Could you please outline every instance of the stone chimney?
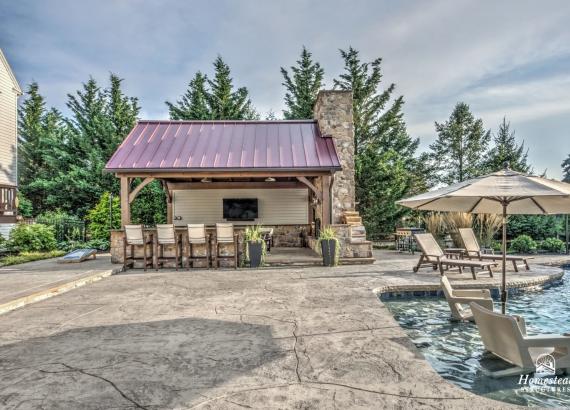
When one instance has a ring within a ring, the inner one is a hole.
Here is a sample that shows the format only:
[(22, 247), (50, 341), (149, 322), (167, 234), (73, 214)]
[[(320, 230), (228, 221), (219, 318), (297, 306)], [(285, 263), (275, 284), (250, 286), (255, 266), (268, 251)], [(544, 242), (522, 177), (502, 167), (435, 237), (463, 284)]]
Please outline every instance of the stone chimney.
[(329, 136), (333, 138), (337, 153), (343, 170), (335, 173), (332, 188), (332, 224), (340, 224), (344, 210), (355, 210), (355, 173), (354, 150), (354, 132), (352, 102), (352, 91), (322, 90), (318, 94), (313, 112), (323, 136)]

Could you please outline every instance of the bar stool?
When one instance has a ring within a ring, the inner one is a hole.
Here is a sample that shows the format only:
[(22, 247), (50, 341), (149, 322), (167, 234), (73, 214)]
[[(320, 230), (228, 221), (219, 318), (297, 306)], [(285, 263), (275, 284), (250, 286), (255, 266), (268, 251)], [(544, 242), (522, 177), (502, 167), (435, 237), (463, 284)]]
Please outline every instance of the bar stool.
[[(206, 259), (206, 267), (209, 268), (210, 262), (210, 254), (209, 237), (206, 233), (205, 224), (187, 224), (188, 238), (186, 251), (187, 263), (186, 268), (190, 269), (191, 264), (194, 269), (194, 262), (197, 260)], [(194, 245), (203, 245), (205, 248), (206, 256), (194, 256)]]
[[(142, 225), (125, 225), (124, 229), (125, 231), (125, 235), (123, 239), (123, 254), (124, 258), (123, 267), (126, 271), (131, 264), (134, 269), (134, 262), (142, 259), (145, 272), (148, 266), (152, 266), (153, 253), (152, 252), (153, 247), (152, 246), (153, 242), (152, 238), (152, 234), (148, 237), (145, 238)], [(139, 258), (135, 257), (135, 246), (139, 247), (143, 246), (143, 257)], [(127, 247), (130, 247), (130, 257), (127, 255)], [(147, 246), (150, 251), (150, 256), (147, 251)]]
[[(155, 269), (158, 270), (159, 268), (164, 266), (164, 262), (174, 260), (176, 271), (178, 271), (180, 255), (181, 255), (181, 242), (180, 237), (176, 235), (174, 224), (157, 224), (156, 228), (157, 230), (157, 239), (156, 244), (157, 248), (156, 252), (157, 256)], [(164, 257), (164, 245), (174, 245), (175, 255), (174, 257)]]
[[(216, 223), (216, 233), (215, 256), (215, 263), (218, 268), (220, 267), (220, 260), (233, 260), (235, 269), (237, 269), (238, 265), (238, 254), (237, 237), (234, 233), (234, 229), (233, 224), (229, 223)], [(219, 254), (220, 248), (220, 244), (228, 244), (233, 242), (234, 246), (234, 250), (233, 255), (229, 256), (224, 256)]]

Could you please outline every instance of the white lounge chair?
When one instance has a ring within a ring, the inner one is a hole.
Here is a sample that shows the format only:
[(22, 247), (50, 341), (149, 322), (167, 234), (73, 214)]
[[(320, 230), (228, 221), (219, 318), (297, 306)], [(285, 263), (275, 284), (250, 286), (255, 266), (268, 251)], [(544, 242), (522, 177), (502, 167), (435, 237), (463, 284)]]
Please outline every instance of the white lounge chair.
[[(486, 254), (481, 253), (481, 249), (474, 232), (472, 228), (460, 228), (459, 232), (465, 247), (465, 256), (468, 258), (474, 258), (480, 260), (502, 261), (502, 255)], [(519, 267), (523, 267), (527, 270), (530, 270), (527, 259), (532, 259), (531, 257), (521, 256), (507, 255), (505, 260), (512, 262), (515, 272), (518, 272)], [(522, 264), (517, 264), (522, 261)]]
[(493, 301), (489, 289), (453, 289), (447, 277), (442, 275), (441, 279), (441, 283), (443, 291), (450, 308), (453, 320), (463, 321), (468, 320), (473, 322), (474, 319), (470, 308), (465, 306), (471, 303), (476, 303), (492, 311), (493, 309)]
[(457, 267), (460, 273), (463, 273), (463, 268), (470, 268), (474, 281), (476, 278), (475, 268), (486, 269), (491, 277), (493, 277), (493, 272), (492, 267), (497, 265), (497, 263), (492, 261), (477, 261), (452, 259), (444, 253), (432, 234), (428, 233), (424, 233), (420, 234), (414, 234), (417, 243), (422, 251), (418, 264), (412, 269), (416, 273), (422, 265), (432, 265), (434, 269), (439, 268), (441, 274), (443, 277), (445, 268), (453, 267)]
[(519, 316), (511, 316), (493, 312), (476, 303), (471, 303), (470, 306), (486, 350), (494, 355), (516, 367), (487, 373), (492, 377), (496, 378), (529, 373), (536, 371), (536, 359), (545, 354), (549, 354), (556, 360), (556, 370), (570, 371), (570, 336), (552, 334), (533, 336), (528, 336), (526, 332), (526, 325), (524, 319)]

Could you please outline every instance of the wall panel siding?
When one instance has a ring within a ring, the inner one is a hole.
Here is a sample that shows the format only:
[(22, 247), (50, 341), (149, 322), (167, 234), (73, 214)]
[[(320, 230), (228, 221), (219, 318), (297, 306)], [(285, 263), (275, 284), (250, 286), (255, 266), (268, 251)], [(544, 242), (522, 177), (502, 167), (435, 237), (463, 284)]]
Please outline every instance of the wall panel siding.
[(16, 150), (17, 132), (17, 96), (13, 89), (14, 87), (12, 80), (4, 64), (0, 60), (0, 184), (9, 185), (17, 185), (17, 171), (16, 164), (17, 154)]
[[(173, 206), (174, 223), (178, 225), (185, 225), (189, 223), (198, 223), (213, 224), (224, 221), (223, 216), (223, 198), (258, 198), (259, 218), (254, 221), (234, 222), (238, 224), (260, 224), (267, 225), (308, 224), (308, 190), (304, 188), (296, 188), (294, 189), (230, 189), (224, 190), (220, 189), (186, 190), (174, 191)], [(183, 217), (177, 221), (176, 217)]]

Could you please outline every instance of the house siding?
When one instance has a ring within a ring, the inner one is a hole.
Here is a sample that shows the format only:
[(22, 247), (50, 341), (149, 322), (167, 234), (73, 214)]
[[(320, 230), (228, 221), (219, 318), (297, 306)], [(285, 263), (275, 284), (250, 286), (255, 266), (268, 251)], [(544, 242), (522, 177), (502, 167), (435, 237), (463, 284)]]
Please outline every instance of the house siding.
[(6, 66), (1, 60), (0, 63), (0, 185), (8, 185), (17, 186), (17, 99), (18, 95), (15, 89), (14, 83)]
[(223, 216), (223, 198), (258, 198), (259, 217), (254, 221), (237, 222), (241, 224), (286, 225), (302, 225), (308, 223), (308, 190), (303, 188), (293, 189), (231, 189), (227, 190), (219, 189), (187, 190), (173, 191), (173, 212), (174, 218), (173, 222), (177, 225), (185, 225), (191, 223), (203, 223), (209, 225), (224, 221)]

